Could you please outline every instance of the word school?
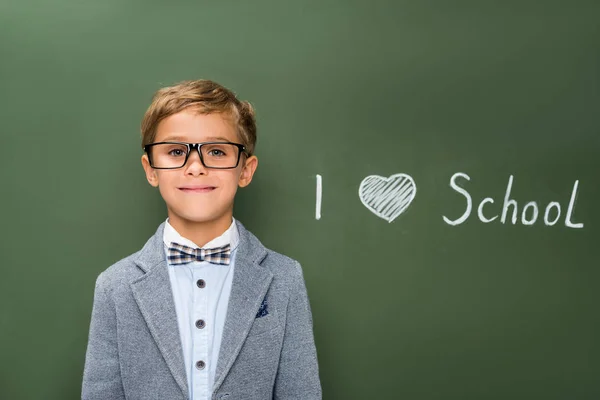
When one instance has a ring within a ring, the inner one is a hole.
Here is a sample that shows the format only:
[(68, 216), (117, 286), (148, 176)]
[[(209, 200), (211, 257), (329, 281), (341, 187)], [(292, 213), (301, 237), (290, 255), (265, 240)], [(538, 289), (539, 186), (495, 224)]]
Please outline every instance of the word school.
[[(484, 223), (489, 223), (499, 218), (502, 225), (506, 223), (510, 208), (512, 207), (511, 223), (516, 225), (518, 218), (518, 205), (517, 201), (511, 198), (511, 191), (514, 177), (510, 175), (503, 203), (501, 215), (490, 216), (490, 211), (487, 211), (486, 205), (494, 203), (494, 199), (490, 197), (483, 198), (477, 208), (477, 215), (480, 221)], [(462, 178), (468, 181), (471, 179), (466, 173), (457, 172), (451, 178), (450, 183), (450, 187), (465, 198), (466, 202), (466, 207), (465, 211), (459, 218), (452, 220), (443, 215), (443, 220), (448, 224), (454, 226), (462, 224), (469, 218), (472, 212), (473, 204), (472, 198), (468, 191), (462, 187), (458, 186), (457, 179)], [(573, 223), (573, 218), (578, 190), (579, 181), (577, 179), (574, 184), (564, 220), (565, 227), (579, 229), (584, 227), (584, 223)], [(540, 209), (535, 201), (530, 201), (523, 206), (520, 215), (520, 222), (524, 225), (531, 225), (535, 224), (539, 217)], [(559, 202), (552, 201), (545, 208), (543, 219), (544, 225), (551, 226), (557, 224), (561, 217), (561, 206)]]

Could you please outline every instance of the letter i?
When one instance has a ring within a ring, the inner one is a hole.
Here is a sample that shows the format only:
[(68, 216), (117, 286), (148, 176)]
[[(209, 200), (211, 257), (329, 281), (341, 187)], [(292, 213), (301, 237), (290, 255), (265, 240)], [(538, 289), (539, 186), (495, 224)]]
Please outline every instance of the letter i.
[(315, 216), (316, 220), (320, 220), (321, 218), (321, 213), (322, 191), (322, 176), (318, 174), (316, 176), (316, 205)]

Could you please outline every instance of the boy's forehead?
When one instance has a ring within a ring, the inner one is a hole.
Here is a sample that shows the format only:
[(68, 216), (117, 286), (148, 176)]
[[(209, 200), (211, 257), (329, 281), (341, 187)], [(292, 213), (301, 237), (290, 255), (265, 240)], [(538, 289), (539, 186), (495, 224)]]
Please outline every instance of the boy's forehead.
[(197, 112), (189, 111), (183, 111), (165, 118), (158, 124), (154, 141), (177, 141), (192, 142), (215, 141), (232, 141), (234, 142), (238, 140), (236, 130), (231, 120), (224, 115), (220, 113), (201, 114)]

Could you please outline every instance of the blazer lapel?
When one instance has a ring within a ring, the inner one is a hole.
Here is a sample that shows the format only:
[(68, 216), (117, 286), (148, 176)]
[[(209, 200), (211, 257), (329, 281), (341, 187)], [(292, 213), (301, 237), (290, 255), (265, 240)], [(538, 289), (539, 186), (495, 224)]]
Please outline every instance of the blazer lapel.
[(146, 244), (140, 253), (136, 263), (145, 273), (142, 277), (138, 278), (130, 284), (134, 297), (151, 333), (171, 372), (186, 399), (188, 398), (188, 386), (183, 357), (176, 313), (164, 250), (163, 235), (164, 223), (162, 223), (154, 235)]
[(233, 364), (253, 323), (256, 314), (273, 278), (273, 274), (267, 269), (259, 265), (267, 254), (266, 249), (257, 238), (245, 229), (238, 220), (237, 225), (240, 236), (240, 240), (235, 258), (234, 274), (219, 356), (213, 389), (213, 391), (217, 391)]

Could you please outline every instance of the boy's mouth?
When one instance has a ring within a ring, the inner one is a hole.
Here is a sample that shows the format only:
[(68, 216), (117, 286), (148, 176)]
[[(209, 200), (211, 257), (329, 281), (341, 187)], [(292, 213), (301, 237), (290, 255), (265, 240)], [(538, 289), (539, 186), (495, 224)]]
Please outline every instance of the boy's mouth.
[(207, 185), (191, 185), (189, 186), (179, 187), (178, 189), (184, 192), (189, 193), (206, 193), (216, 189), (216, 187)]

